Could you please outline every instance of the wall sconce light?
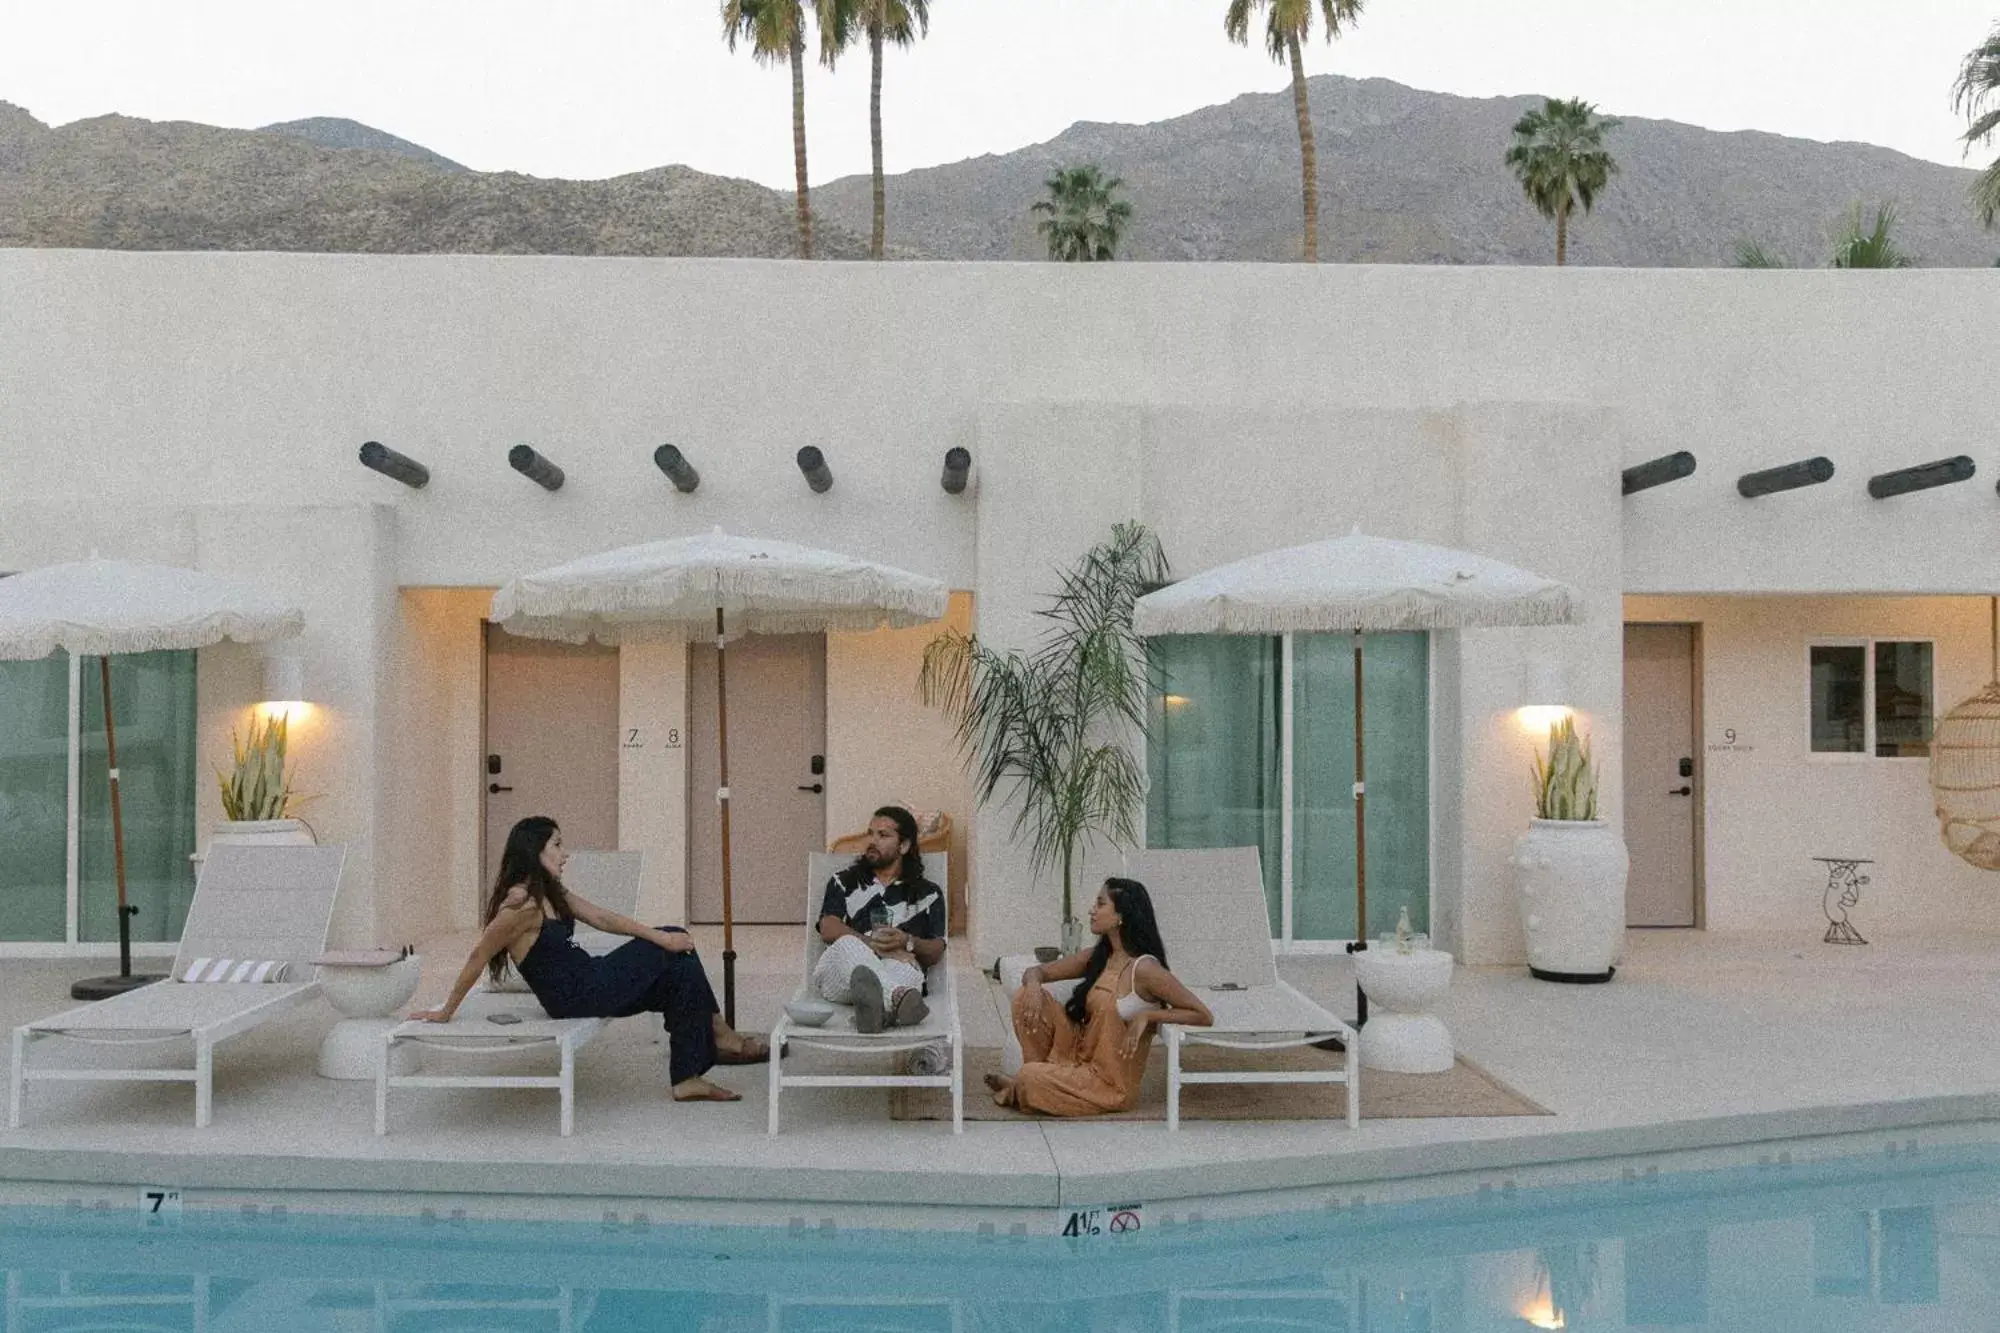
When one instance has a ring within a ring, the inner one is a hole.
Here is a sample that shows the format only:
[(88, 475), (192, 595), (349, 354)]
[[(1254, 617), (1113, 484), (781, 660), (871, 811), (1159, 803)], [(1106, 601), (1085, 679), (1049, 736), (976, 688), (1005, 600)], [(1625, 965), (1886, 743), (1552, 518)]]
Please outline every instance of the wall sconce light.
[(508, 453), (508, 463), (512, 468), (548, 491), (555, 492), (561, 488), (565, 479), (563, 471), (528, 445), (515, 445)]
[(1190, 697), (1183, 695), (1170, 693), (1162, 695), (1162, 703), (1164, 708), (1171, 711), (1180, 711), (1188, 707), (1192, 701)]
[(302, 712), (311, 706), (305, 698), (303, 679), (303, 659), (295, 655), (269, 655), (263, 659), (262, 697), (257, 706), (258, 713), (264, 717), (289, 716)]
[(966, 490), (972, 460), (969, 450), (962, 447), (952, 447), (946, 452), (941, 482), (943, 490), (949, 494), (958, 495)]
[(671, 443), (661, 445), (654, 451), (653, 459), (660, 471), (668, 477), (679, 492), (685, 494), (693, 493), (699, 486), (700, 478), (696, 469), (688, 462), (680, 449)]
[(359, 448), (359, 460), (363, 465), (414, 489), (422, 489), (430, 478), (429, 469), (414, 460), (375, 441), (366, 441)]
[(1544, 736), (1550, 727), (1573, 715), (1574, 710), (1566, 701), (1570, 696), (1567, 669), (1562, 661), (1536, 657), (1524, 665), (1522, 703), (1515, 713), (1523, 730), (1534, 736)]
[(822, 450), (815, 446), (808, 445), (799, 448), (795, 460), (813, 493), (823, 494), (833, 486), (833, 476), (826, 462)]

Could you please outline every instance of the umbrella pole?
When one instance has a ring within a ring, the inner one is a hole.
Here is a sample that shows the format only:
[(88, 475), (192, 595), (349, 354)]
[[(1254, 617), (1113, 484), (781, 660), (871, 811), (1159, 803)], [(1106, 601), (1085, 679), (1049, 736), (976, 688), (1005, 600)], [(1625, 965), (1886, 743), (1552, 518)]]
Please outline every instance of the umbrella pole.
[(131, 918), (137, 910), (128, 904), (120, 790), (120, 774), (117, 756), (109, 656), (100, 656), (100, 674), (106, 737), (110, 803), (113, 833), (121, 969), (117, 976), (80, 981), (72, 984), (72, 998), (91, 1000), (103, 998), (160, 979), (156, 976), (133, 976), (131, 969)]
[[(1368, 946), (1366, 881), (1367, 873), (1365, 826), (1365, 782), (1363, 633), (1357, 628), (1352, 635), (1354, 706), (1353, 710), (1355, 851), (1356, 859), (1356, 907), (1357, 915), (1355, 952), (1365, 951)], [(1366, 995), (1356, 981), (1356, 1027), (1364, 1025), (1368, 1017)]]
[(736, 954), (733, 947), (733, 910), (731, 864), (731, 829), (724, 623), (724, 609), (717, 607), (716, 619), (719, 764), (719, 784), (717, 795), (720, 822), (722, 898), (724, 938), (723, 962), (724, 970), (724, 1016), (726, 1024), (733, 1028), (735, 1024), (735, 970)]

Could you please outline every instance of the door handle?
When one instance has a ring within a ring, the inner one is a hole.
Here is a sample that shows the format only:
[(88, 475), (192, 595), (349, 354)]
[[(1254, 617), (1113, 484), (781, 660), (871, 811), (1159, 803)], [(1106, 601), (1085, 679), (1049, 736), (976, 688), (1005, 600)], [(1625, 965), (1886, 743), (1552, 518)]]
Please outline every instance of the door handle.
[(1689, 796), (1693, 793), (1691, 785), (1685, 785), (1671, 790), (1666, 794), (1680, 796)]
[(822, 783), (815, 782), (809, 785), (802, 785), (796, 788), (800, 791), (818, 794), (823, 792), (824, 788)]
[(503, 792), (510, 792), (514, 790), (511, 786), (504, 786), (496, 782), (488, 785), (488, 789), (489, 794), (497, 794)]

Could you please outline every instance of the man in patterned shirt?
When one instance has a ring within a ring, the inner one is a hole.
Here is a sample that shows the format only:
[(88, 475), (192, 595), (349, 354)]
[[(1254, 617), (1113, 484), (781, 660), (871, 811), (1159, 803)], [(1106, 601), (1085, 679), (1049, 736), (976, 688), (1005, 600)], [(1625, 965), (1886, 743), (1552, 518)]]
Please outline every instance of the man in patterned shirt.
[(853, 865), (829, 879), (817, 928), (827, 947), (814, 968), (814, 988), (826, 1001), (854, 1004), (856, 1029), (864, 1034), (919, 1023), (929, 1014), (924, 997), (925, 970), (940, 961), (946, 947), (946, 911), (943, 890), (924, 877), (915, 817), (900, 806), (879, 808), (869, 822), (866, 846)]

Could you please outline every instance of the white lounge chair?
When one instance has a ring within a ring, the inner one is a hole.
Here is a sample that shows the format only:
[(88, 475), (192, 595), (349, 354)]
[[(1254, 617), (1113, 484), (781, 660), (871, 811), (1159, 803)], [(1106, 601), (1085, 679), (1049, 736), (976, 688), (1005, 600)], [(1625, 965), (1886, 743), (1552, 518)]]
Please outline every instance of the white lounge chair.
[[(1215, 1017), (1207, 1029), (1167, 1024), (1160, 1029), (1168, 1060), (1168, 1129), (1178, 1129), (1180, 1092), (1185, 1083), (1344, 1083), (1348, 1127), (1359, 1126), (1358, 1042), (1354, 1029), (1277, 976), (1258, 851), (1255, 847), (1134, 851), (1127, 856), (1125, 874), (1146, 884), (1174, 974), (1199, 995)], [(1277, 1050), (1313, 1044), (1333, 1036), (1346, 1049), (1342, 1069), (1284, 1071), (1228, 1070), (1191, 1073), (1182, 1068), (1183, 1050), (1189, 1043), (1243, 1051)]]
[[(574, 1075), (577, 1053), (601, 1032), (609, 1020), (598, 1018), (550, 1018), (530, 991), (481, 989), (468, 995), (448, 1024), (408, 1021), (388, 1031), (377, 1071), (375, 1129), (379, 1136), (388, 1133), (388, 1097), (391, 1088), (549, 1088), (559, 1092), (561, 1135), (572, 1134), (574, 1115)], [(630, 916), (635, 915), (644, 866), (641, 852), (578, 851), (572, 854), (563, 874), (566, 885), (590, 903)], [(403, 1044), (475, 1058), (545, 1047), (557, 1052), (560, 1064), (555, 1074), (451, 1072), (402, 1074), (394, 1072), (394, 1048)], [(626, 938), (579, 925), (573, 937), (579, 946), (600, 955), (626, 942)]]
[[(197, 1128), (211, 1123), (213, 1048), (223, 1040), (256, 1027), (314, 997), (320, 988), (311, 960), (323, 952), (346, 849), (341, 846), (246, 846), (220, 844), (211, 849), (203, 864), (169, 978), (18, 1027), (13, 1032), (9, 1124), (17, 1129), (23, 1121), (25, 1083), (47, 1081), (192, 1082)], [(107, 1045), (147, 1045), (192, 1039), (193, 1067), (147, 1068), (28, 1065), (31, 1045), (56, 1037)], [(190, 982), (182, 980), (196, 959), (283, 961), (293, 979), (281, 982)]]
[[(912, 1027), (894, 1026), (874, 1035), (856, 1032), (852, 1005), (834, 1005), (834, 1015), (821, 1027), (799, 1025), (782, 1013), (770, 1034), (768, 1134), (779, 1133), (781, 1091), (787, 1087), (948, 1087), (952, 1094), (954, 1133), (963, 1133), (963, 1039), (956, 1003), (953, 955), (957, 946), (948, 946), (942, 960), (927, 972), (926, 999), (930, 1011), (923, 1023)], [(943, 1042), (947, 1048), (949, 1070), (937, 1075), (865, 1073), (787, 1074), (784, 1067), (787, 1044), (878, 1059), (882, 1056)], [(809, 857), (803, 978), (794, 998), (817, 999), (811, 985), (814, 967), (826, 946), (819, 936), (818, 925), (825, 886), (830, 877), (854, 861), (851, 856), (822, 853)], [(948, 882), (948, 858), (941, 853), (924, 854), (925, 876), (941, 887)]]

